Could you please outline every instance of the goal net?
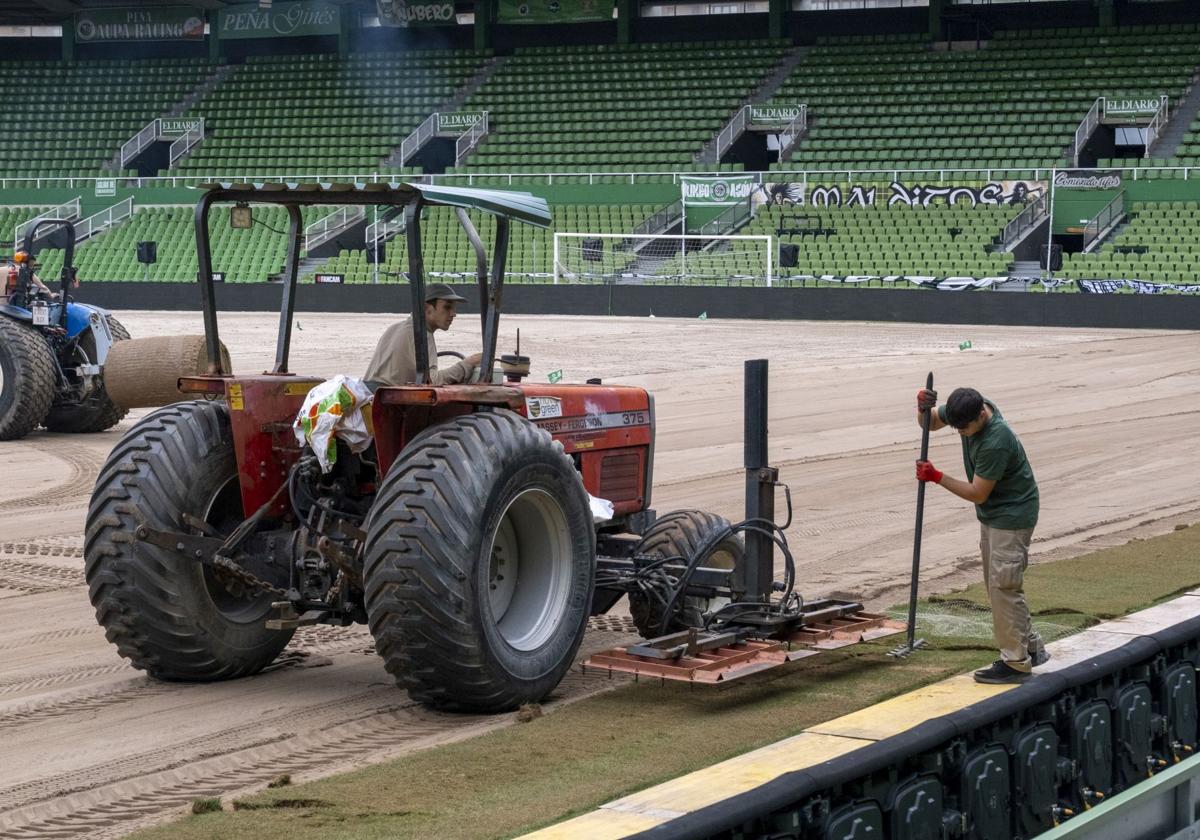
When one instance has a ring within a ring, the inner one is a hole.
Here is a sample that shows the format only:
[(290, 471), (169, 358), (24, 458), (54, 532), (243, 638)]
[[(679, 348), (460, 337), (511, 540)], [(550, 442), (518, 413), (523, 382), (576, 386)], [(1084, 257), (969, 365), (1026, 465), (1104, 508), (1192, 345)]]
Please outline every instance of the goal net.
[(555, 283), (644, 283), (711, 285), (771, 285), (773, 277), (773, 237), (769, 235), (644, 235), (577, 232), (555, 232), (554, 237), (553, 270)]

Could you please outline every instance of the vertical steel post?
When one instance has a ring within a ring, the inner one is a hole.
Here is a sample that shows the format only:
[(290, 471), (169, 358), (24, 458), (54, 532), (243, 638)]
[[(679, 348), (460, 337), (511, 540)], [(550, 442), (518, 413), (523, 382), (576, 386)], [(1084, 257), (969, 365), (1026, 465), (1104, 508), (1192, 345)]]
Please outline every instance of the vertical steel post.
[[(776, 471), (768, 465), (768, 361), (764, 359), (744, 361), (744, 463), (746, 476), (745, 519), (774, 522)], [(769, 599), (774, 579), (774, 543), (767, 534), (753, 530), (745, 532), (746, 560), (745, 581), (746, 589), (745, 600), (765, 602)]]
[(408, 251), (409, 283), (411, 302), (411, 312), (414, 340), (415, 359), (417, 370), (417, 385), (430, 382), (430, 361), (428, 351), (427, 330), (424, 313), (424, 300), (425, 292), (423, 256), (420, 232), (420, 215), (422, 204), (419, 197), (405, 207), (406, 234)]
[(228, 373), (222, 366), (218, 329), (211, 252), (210, 237), (208, 228), (209, 212), (215, 197), (214, 192), (209, 192), (202, 196), (195, 209), (194, 218), (197, 246), (198, 272), (198, 283), (201, 293), (206, 339), (206, 347), (208, 363), (207, 370), (209, 374), (223, 375)]
[(290, 204), (285, 207), (289, 215), (288, 247), (283, 280), (283, 293), (277, 342), (276, 360), (272, 372), (276, 374), (287, 374), (291, 333), (300, 258), (299, 254), (303, 237), (303, 226), (301, 210), (298, 205)]

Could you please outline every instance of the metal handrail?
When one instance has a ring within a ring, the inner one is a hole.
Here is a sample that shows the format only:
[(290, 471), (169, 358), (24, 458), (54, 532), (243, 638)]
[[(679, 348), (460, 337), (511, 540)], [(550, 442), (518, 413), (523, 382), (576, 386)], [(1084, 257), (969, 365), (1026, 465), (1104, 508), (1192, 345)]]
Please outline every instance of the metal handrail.
[(1105, 100), (1101, 97), (1097, 97), (1082, 121), (1075, 131), (1072, 152), (1072, 161), (1074, 166), (1078, 167), (1080, 152), (1090, 136), (1100, 123)]
[(482, 140), (489, 132), (489, 112), (485, 110), (482, 114), (482, 119), (473, 124), (469, 130), (457, 138), (455, 146), (455, 165), (459, 166), (462, 161)]
[(334, 212), (317, 220), (306, 227), (304, 233), (305, 251), (310, 250), (324, 243), (352, 225), (365, 218), (366, 210), (364, 206), (342, 206)]
[(401, 214), (396, 217), (371, 223), (365, 229), (365, 242), (368, 248), (380, 240), (386, 240), (405, 230), (406, 228), (405, 216)]
[(1003, 251), (1009, 251), (1014, 244), (1030, 229), (1038, 225), (1047, 213), (1047, 196), (1043, 195), (1028, 205), (1015, 217), (1006, 224), (1001, 235), (1001, 247)]
[[(19, 223), (14, 226), (13, 247), (17, 248), (22, 239), (21, 232), (23, 228), (27, 230), (46, 219), (61, 219), (73, 221), (81, 216), (81, 195), (70, 200), (48, 210), (24, 222)], [(47, 227), (42, 235), (47, 235), (53, 232), (57, 228)]]
[(754, 214), (751, 203), (748, 199), (745, 203), (738, 203), (727, 208), (718, 215), (702, 225), (695, 231), (695, 235), (721, 236), (727, 231), (736, 229)]
[(801, 136), (807, 132), (807, 104), (801, 104), (799, 113), (792, 120), (787, 129), (779, 135), (779, 143), (778, 160), (782, 162), (789, 156)]
[(144, 127), (136, 134), (122, 145), (120, 151), (120, 169), (126, 168), (127, 164), (146, 148), (158, 140), (161, 133), (161, 120), (156, 118)]
[(133, 211), (133, 198), (130, 197), (75, 224), (76, 243), (104, 230), (132, 215)]
[(197, 145), (205, 139), (205, 126), (204, 119), (200, 118), (198, 123), (190, 128), (181, 136), (171, 143), (169, 149), (168, 168), (174, 167), (175, 163)]
[(1145, 157), (1150, 158), (1151, 148), (1169, 119), (1169, 97), (1165, 94), (1160, 97), (1160, 105), (1146, 128)]
[(1112, 225), (1120, 221), (1125, 216), (1124, 203), (1125, 191), (1122, 190), (1094, 217), (1085, 224), (1083, 235), (1083, 252), (1087, 252)]
[(752, 106), (746, 105), (739, 109), (717, 135), (714, 148), (715, 154), (714, 162), (719, 163), (722, 156), (745, 131), (747, 127)]
[(656, 234), (673, 224), (677, 220), (682, 219), (682, 200), (678, 199), (665, 207), (657, 211), (637, 225), (630, 234), (634, 236), (646, 236)]
[(430, 139), (437, 133), (439, 115), (436, 111), (428, 117), (401, 142), (399, 157), (399, 164), (402, 168), (410, 158)]

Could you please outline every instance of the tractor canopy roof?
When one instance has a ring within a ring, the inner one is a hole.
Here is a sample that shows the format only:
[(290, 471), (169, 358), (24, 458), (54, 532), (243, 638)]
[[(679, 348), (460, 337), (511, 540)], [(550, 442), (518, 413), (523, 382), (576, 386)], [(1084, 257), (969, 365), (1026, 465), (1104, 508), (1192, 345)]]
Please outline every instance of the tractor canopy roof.
[(545, 228), (551, 225), (551, 216), (546, 199), (525, 192), (404, 183), (262, 183), (214, 182), (199, 185), (199, 189), (207, 191), (211, 201), (232, 201), (295, 205), (368, 205), (402, 207), (418, 201), (427, 205), (441, 205), (476, 210)]

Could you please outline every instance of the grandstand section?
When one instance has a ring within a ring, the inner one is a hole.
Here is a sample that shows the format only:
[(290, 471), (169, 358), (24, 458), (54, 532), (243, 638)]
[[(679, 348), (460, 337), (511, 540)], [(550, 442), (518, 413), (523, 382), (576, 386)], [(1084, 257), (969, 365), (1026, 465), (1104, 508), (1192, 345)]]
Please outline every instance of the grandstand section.
[(0, 172), (6, 177), (36, 176), (57, 177), (94, 177), (107, 169), (123, 143), (148, 123), (180, 103), (213, 72), (214, 66), (202, 59), (147, 59), (135, 61), (88, 61), (72, 63), (41, 61), (0, 61), (0, 95), (5, 103), (19, 103), (26, 107), (11, 109), (0, 122)]
[(188, 116), (204, 118), (210, 137), (178, 169), (188, 173), (299, 173), (339, 175), (377, 171), (410, 172), (415, 170), (385, 169), (381, 163), (431, 113), (452, 97), (481, 68), (488, 52), (423, 50), (402, 53), (353, 55), (344, 60), (332, 55), (252, 56), (233, 76), (189, 111)]
[(1155, 204), (1136, 202), (1132, 205), (1126, 225), (1091, 252), (1065, 255), (1062, 276), (1072, 279), (1135, 279), (1152, 282), (1192, 284), (1200, 282), (1200, 202), (1163, 202)]
[(493, 131), (459, 170), (481, 172), (674, 171), (690, 169), (695, 156), (787, 53), (786, 42), (760, 41), (532, 48), (517, 51), (481, 89), (468, 99), (465, 108), (489, 111)]
[(978, 49), (947, 51), (921, 35), (831, 38), (811, 49), (774, 98), (775, 103), (808, 103), (810, 132), (781, 168), (839, 170), (940, 168), (1025, 170), (1063, 165), (1075, 131), (1097, 97), (1155, 98), (1166, 93), (1174, 105), (1190, 85), (1200, 59), (1200, 37), (1194, 24), (1166, 27), (1144, 27), (1042, 30), (1002, 30)]

